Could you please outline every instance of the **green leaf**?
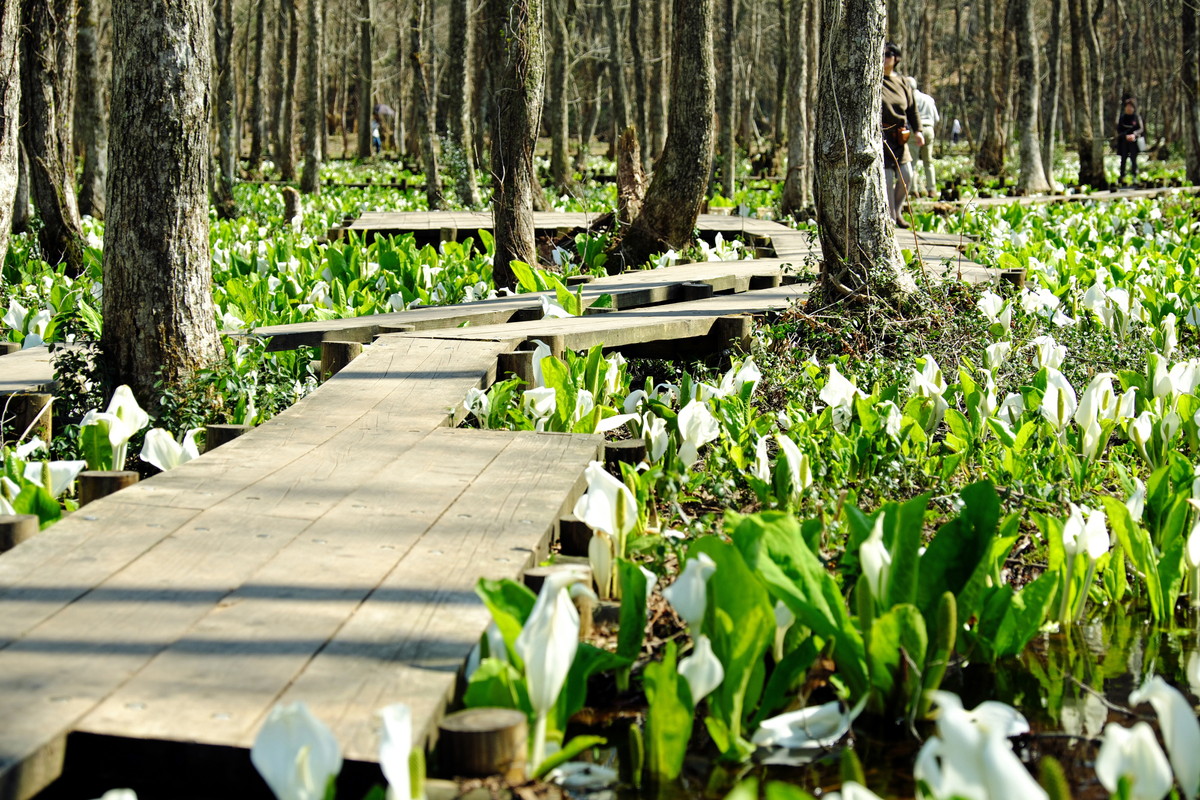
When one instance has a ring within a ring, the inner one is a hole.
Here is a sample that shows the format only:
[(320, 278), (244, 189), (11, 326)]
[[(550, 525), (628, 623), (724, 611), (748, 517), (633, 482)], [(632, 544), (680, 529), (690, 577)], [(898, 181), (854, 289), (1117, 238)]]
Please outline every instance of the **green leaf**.
[(464, 705), (469, 708), (486, 707), (506, 708), (519, 710), (532, 716), (532, 710), (524, 680), (518, 670), (510, 664), (497, 658), (482, 659), (477, 670), (472, 674), (463, 698)]
[(664, 649), (663, 660), (646, 665), (643, 678), (648, 704), (646, 719), (646, 765), (652, 779), (663, 782), (675, 780), (681, 772), (692, 730), (692, 718), (694, 710), (686, 680), (678, 672), (676, 658), (676, 644), (669, 641)]
[(520, 667), (522, 663), (515, 649), (515, 642), (536, 601), (536, 595), (525, 586), (508, 579), (498, 581), (481, 578), (476, 585), (476, 594), (482, 599), (499, 629), (508, 650), (509, 660)]
[(61, 518), (62, 514), (62, 509), (58, 501), (43, 487), (32, 484), (26, 484), (12, 501), (12, 505), (17, 514), (32, 514), (38, 516), (40, 524), (43, 527)]
[(518, 288), (521, 292), (528, 293), (533, 293), (541, 290), (545, 287), (540, 285), (532, 267), (523, 261), (513, 259), (510, 265), (512, 270), (518, 281)]
[(870, 705), (877, 713), (890, 709), (898, 712), (906, 708), (918, 698), (921, 685), (921, 674), (926, 658), (927, 636), (924, 618), (915, 605), (903, 604), (888, 610), (875, 619), (871, 629), (867, 649), (870, 678), (873, 690)]
[(900, 505), (888, 504), (884, 511), (885, 542), (892, 557), (892, 564), (889, 574), (887, 607), (916, 602), (920, 571), (922, 539), (925, 512), (932, 495), (926, 493)]
[(539, 764), (531, 777), (539, 780), (555, 768), (575, 758), (590, 749), (607, 745), (606, 737), (591, 735), (583, 735), (574, 737), (557, 752), (545, 759)]
[[(958, 517), (942, 526), (920, 559), (920, 571), (921, 579), (917, 588), (917, 605), (927, 617), (931, 617), (942, 592), (949, 590), (957, 596), (968, 583), (979, 564), (987, 556), (998, 525), (1000, 510), (999, 497), (990, 481), (982, 481), (964, 488), (960, 493), (963, 509)], [(960, 609), (965, 618), (967, 611)]]
[(101, 420), (96, 423), (80, 427), (80, 445), (83, 457), (89, 470), (111, 470), (115, 468), (113, 463), (114, 453), (109, 437), (109, 422)]
[(618, 579), (621, 590), (621, 603), (619, 611), (619, 623), (617, 653), (624, 658), (633, 661), (640, 655), (644, 639), (647, 617), (646, 609), (647, 579), (639, 566), (625, 559), (618, 559), (617, 564)]

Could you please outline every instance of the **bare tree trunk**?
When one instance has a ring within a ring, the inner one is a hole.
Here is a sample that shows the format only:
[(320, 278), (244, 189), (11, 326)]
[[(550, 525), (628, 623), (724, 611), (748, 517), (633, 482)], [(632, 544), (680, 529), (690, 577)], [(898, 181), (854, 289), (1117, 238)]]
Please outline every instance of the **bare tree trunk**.
[(212, 298), (207, 202), (208, 184), (211, 62), (209, 0), (160, 0), (156, 3), (114, 2), (113, 146), (109, 188), (109, 221), (104, 252), (103, 351), (117, 381), (130, 384), (145, 405), (152, 399), (156, 379), (173, 383), (214, 360), (221, 353)]
[(15, 216), (15, 205), (20, 179), (20, 137), (19, 133), (21, 76), (19, 54), (20, 0), (0, 0), (0, 261), (4, 258), (8, 249), (8, 243)]
[(901, 260), (884, 191), (880, 116), (885, 13), (884, 0), (824, 0), (820, 32), (822, 53), (818, 105), (827, 111), (818, 116), (816, 135), (816, 207), (823, 255), (821, 293), (834, 300), (857, 295), (891, 302), (912, 290), (912, 281), (901, 271)]
[(640, 147), (640, 142), (649, 142), (646, 71), (647, 67), (642, 41), (643, 22), (641, 13), (643, 0), (630, 0), (629, 30), (631, 50), (633, 59), (634, 91), (634, 102), (635, 112), (633, 121), (637, 126), (637, 134), (639, 141), (639, 150), (643, 167), (649, 167), (650, 163), (649, 147)]
[(790, 70), (793, 66), (792, 62), (798, 60), (800, 53), (790, 56), (794, 40), (794, 34), (791, 22), (791, 3), (787, 0), (776, 0), (776, 10), (779, 20), (778, 32), (776, 42), (776, 82), (773, 113), (771, 122), (773, 143), (776, 159), (780, 155), (788, 140), (787, 110), (790, 88)]
[(983, 13), (984, 65), (984, 89), (989, 99), (985, 104), (979, 136), (979, 146), (975, 160), (976, 169), (983, 173), (995, 175), (1003, 172), (1005, 151), (1004, 130), (1004, 108), (1005, 104), (1002, 75), (1004, 70), (1001, 62), (1004, 45), (1003, 37), (1000, 33), (1004, 26), (996, 24), (995, 4), (997, 0), (984, 0), (981, 8)]
[(786, 22), (794, 58), (788, 72), (788, 99), (787, 103), (788, 119), (788, 167), (781, 199), (781, 212), (785, 215), (793, 215), (810, 205), (812, 180), (811, 130), (808, 125), (808, 63), (807, 55), (809, 30), (807, 26), (808, 4), (818, 0), (792, 0)]
[(623, 131), (630, 124), (628, 93), (624, 65), (623, 33), (615, 2), (608, 1), (603, 3), (609, 38), (609, 62), (610, 86), (612, 97), (613, 124), (617, 132)]
[(281, 177), (285, 181), (293, 181), (296, 177), (296, 167), (294, 131), (296, 113), (294, 100), (299, 58), (298, 50), (299, 34), (299, 22), (296, 4), (297, 0), (282, 0), (281, 35), (286, 35), (286, 53), (284, 67), (282, 98), (280, 109), (280, 137), (279, 150), (276, 155)]
[(1050, 15), (1050, 28), (1048, 44), (1047, 91), (1048, 96), (1043, 104), (1045, 111), (1042, 120), (1042, 154), (1043, 166), (1047, 183), (1053, 191), (1056, 187), (1053, 175), (1055, 156), (1058, 121), (1058, 110), (1060, 99), (1062, 77), (1062, 0), (1052, 0)]
[(269, 137), (272, 155), (278, 167), (283, 151), (282, 124), (284, 109), (287, 101), (285, 95), (288, 26), (287, 0), (278, 0), (277, 13), (273, 14), (275, 35), (273, 51), (274, 57), (271, 64), (269, 95)]
[(569, 115), (567, 94), (568, 82), (568, 44), (570, 37), (567, 25), (572, 15), (567, 7), (567, 0), (551, 0), (548, 18), (550, 33), (550, 74), (548, 84), (547, 112), (551, 138), (551, 177), (558, 191), (563, 192), (570, 188), (571, 166), (569, 152)]
[[(76, 62), (77, 82), (75, 105), (76, 146), (83, 154), (83, 165), (78, 202), (80, 213), (98, 219), (103, 219), (105, 210), (105, 184), (107, 176), (108, 142), (105, 100), (111, 68), (106, 49), (101, 48), (99, 0), (79, 0)], [(6, 205), (1, 197), (0, 205)]]
[(24, 0), (21, 54), (21, 96), (23, 139), (29, 159), (32, 196), (43, 225), (39, 239), (45, 260), (52, 265), (65, 261), (69, 274), (76, 275), (82, 268), (81, 225), (77, 202), (72, 137), (75, 65), (75, 6), (73, 0)]
[(654, 0), (654, 11), (652, 23), (652, 47), (655, 57), (652, 73), (650, 90), (651, 94), (648, 125), (651, 129), (647, 138), (646, 154), (651, 162), (657, 161), (666, 137), (666, 125), (668, 102), (668, 74), (669, 53), (667, 45), (670, 16), (670, 0)]
[(304, 118), (302, 141), (304, 164), (300, 181), (300, 192), (307, 194), (318, 194), (321, 186), (321, 143), (324, 120), (321, 86), (324, 79), (324, 38), (322, 28), (322, 21), (325, 15), (322, 0), (307, 0), (306, 5)]
[(265, 143), (264, 100), (263, 71), (265, 59), (265, 14), (266, 0), (255, 0), (255, 30), (253, 42), (253, 55), (251, 84), (249, 88), (250, 98), (249, 120), (251, 137), (248, 169), (251, 175), (257, 174), (261, 165)]
[(215, 34), (216, 102), (215, 113), (218, 131), (218, 167), (214, 189), (216, 211), (220, 218), (231, 219), (237, 217), (237, 210), (233, 195), (233, 187), (236, 175), (238, 149), (236, 141), (237, 134), (236, 123), (237, 113), (232, 52), (233, 44), (233, 0), (215, 0), (213, 17)]
[(711, 171), (714, 133), (715, 80), (713, 54), (714, 0), (673, 0), (674, 40), (672, 50), (671, 93), (667, 137), (641, 212), (620, 244), (616, 260), (619, 267), (642, 265), (653, 254), (668, 248), (680, 248), (688, 244), (706, 194)]
[(443, 152), (447, 160), (452, 160), (458, 176), (456, 185), (459, 203), (470, 208), (480, 204), (480, 195), (475, 170), (474, 152), (470, 133), (471, 119), (470, 114), (471, 98), (475, 89), (473, 82), (473, 69), (470, 61), (474, 48), (475, 26), (469, 0), (452, 0), (450, 7), (450, 32), (448, 74), (447, 80), (450, 86), (457, 87), (455, 91), (450, 93), (447, 113), (449, 132), (443, 144)]
[(1095, 122), (1103, 116), (1097, 109), (1102, 101), (1094, 89), (1102, 84), (1102, 76), (1097, 80), (1093, 74), (1101, 69), (1098, 59), (1098, 46), (1091, 17), (1091, 3), (1087, 0), (1067, 0), (1072, 38), (1072, 82), (1074, 90), (1074, 125), (1080, 162), (1079, 183), (1096, 187), (1106, 187), (1108, 181), (1103, 159), (1106, 139), (1104, 125), (1097, 131)]
[(372, 0), (360, 0), (359, 15), (360, 32), (359, 41), (360, 49), (358, 70), (358, 93), (359, 103), (358, 126), (358, 157), (365, 159), (370, 157), (372, 153), (371, 124), (374, 100), (373, 91), (373, 67), (372, 44), (373, 29), (372, 20)]
[(718, 77), (718, 98), (719, 140), (717, 148), (720, 162), (721, 184), (721, 192), (728, 199), (734, 194), (736, 168), (735, 121), (734, 99), (735, 89), (734, 62), (736, 27), (736, 0), (722, 0), (721, 51), (725, 59)]
[(427, 55), (423, 39), (427, 13), (426, 0), (413, 0), (410, 24), (410, 57), (413, 68), (415, 109), (420, 136), (426, 183), (426, 195), (428, 208), (434, 211), (445, 207), (438, 170), (438, 161), (435, 143), (435, 110), (431, 101), (429, 87), (430, 76), (426, 74), (425, 59)]
[(488, 29), (493, 38), (492, 89), (493, 102), (491, 142), (494, 189), (492, 202), (495, 234), (494, 279), (497, 287), (514, 287), (516, 280), (510, 265), (513, 259), (532, 264), (537, 261), (532, 214), (535, 191), (539, 191), (533, 158), (543, 97), (544, 49), (542, 37), (543, 9), (541, 0), (488, 0)]
[(1197, 33), (1197, 8), (1185, 1), (1181, 6), (1181, 37), (1182, 51), (1180, 78), (1184, 107), (1186, 172), (1188, 180), (1194, 185), (1200, 185), (1200, 68), (1200, 49)]
[(1020, 144), (1020, 172), (1017, 189), (1023, 194), (1032, 194), (1048, 192), (1052, 189), (1047, 180), (1041, 157), (1038, 123), (1040, 104), (1039, 79), (1037, 65), (1037, 48), (1035, 43), (1032, 0), (1013, 0), (1017, 27), (1017, 68), (1020, 97), (1018, 117), (1021, 121)]

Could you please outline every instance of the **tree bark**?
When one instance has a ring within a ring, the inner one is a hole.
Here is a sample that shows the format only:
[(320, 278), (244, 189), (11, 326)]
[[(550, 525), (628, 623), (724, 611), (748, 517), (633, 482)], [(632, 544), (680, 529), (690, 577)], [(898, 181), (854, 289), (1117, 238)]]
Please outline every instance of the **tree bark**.
[(1181, 88), (1183, 96), (1186, 169), (1187, 179), (1194, 185), (1200, 184), (1200, 68), (1200, 45), (1197, 34), (1197, 9), (1189, 3), (1185, 2), (1181, 4)]
[(1101, 100), (1096, 89), (1103, 85), (1103, 77), (1094, 75), (1102, 69), (1098, 59), (1099, 50), (1091, 15), (1091, 0), (1068, 0), (1068, 11), (1072, 36), (1072, 81), (1074, 92), (1074, 126), (1080, 163), (1079, 183), (1096, 187), (1106, 187), (1108, 182), (1103, 158), (1106, 139), (1103, 123), (1097, 131), (1096, 122), (1104, 117), (1099, 108)]
[(688, 245), (706, 195), (711, 172), (714, 140), (715, 74), (713, 52), (714, 0), (673, 0), (674, 40), (672, 50), (671, 93), (666, 140), (641, 211), (620, 244), (615, 261), (618, 267), (642, 265), (653, 254), (669, 248), (678, 249)]
[(214, 360), (221, 352), (212, 297), (207, 204), (209, 149), (211, 57), (209, 0), (160, 0), (154, 3), (114, 2), (114, 64), (111, 168), (109, 186), (109, 216), (103, 262), (104, 284), (102, 349), (116, 381), (130, 385), (146, 407), (151, 407), (156, 379), (174, 383)]
[(101, 48), (99, 0), (79, 0), (76, 62), (77, 84), (75, 103), (76, 144), (83, 157), (83, 165), (78, 202), (80, 215), (89, 215), (96, 219), (103, 219), (105, 210), (105, 184), (107, 176), (108, 140), (105, 100), (111, 68), (107, 48)]
[(1005, 143), (1004, 134), (1004, 112), (1005, 102), (1002, 76), (1005, 70), (1003, 65), (1004, 37), (999, 33), (1004, 27), (996, 25), (995, 0), (984, 0), (981, 8), (983, 13), (984, 65), (984, 91), (989, 99), (984, 106), (975, 163), (977, 171), (993, 175), (1000, 174), (1004, 168)]
[(882, 64), (886, 12), (884, 0), (824, 0), (820, 32), (822, 52), (818, 105), (827, 112), (818, 115), (816, 131), (816, 207), (823, 257), (820, 292), (827, 298), (840, 299), (855, 296), (894, 302), (912, 289), (912, 281), (901, 271), (901, 262), (883, 186), (882, 138), (880, 128)]
[(474, 151), (471, 136), (471, 98), (475, 90), (473, 68), (471, 61), (474, 49), (475, 26), (469, 0), (452, 0), (450, 7), (450, 32), (448, 74), (449, 85), (457, 88), (449, 94), (447, 116), (450, 130), (442, 148), (447, 161), (451, 161), (458, 176), (456, 184), (459, 203), (467, 207), (477, 207), (481, 201), (475, 170)]
[(19, 52), (20, 0), (0, 0), (0, 260), (7, 254), (10, 231), (13, 226), (20, 169), (20, 150), (19, 131), (21, 82)]
[(571, 15), (567, 0), (551, 0), (548, 18), (550, 33), (550, 72), (548, 84), (547, 111), (551, 138), (550, 167), (552, 181), (559, 192), (568, 192), (571, 182), (571, 167), (569, 151), (569, 114), (567, 93), (568, 85), (568, 44), (570, 37), (568, 26)]
[(413, 0), (410, 28), (410, 57), (413, 68), (415, 109), (420, 137), (426, 183), (427, 206), (431, 210), (437, 210), (445, 207), (438, 170), (438, 156), (435, 144), (435, 112), (429, 90), (431, 76), (427, 75), (425, 60), (427, 56), (424, 39), (427, 13), (426, 0)]
[(24, 0), (21, 53), (21, 96), (23, 139), (29, 159), (31, 192), (35, 206), (43, 224), (39, 237), (44, 259), (52, 265), (64, 262), (70, 275), (78, 274), (82, 267), (82, 232), (75, 185), (74, 155), (71, 138), (74, 96), (76, 19), (74, 0)]
[(265, 57), (265, 14), (266, 0), (255, 0), (255, 27), (254, 31), (252, 73), (250, 92), (249, 122), (251, 135), (251, 141), (249, 157), (249, 170), (252, 175), (257, 174), (261, 165), (265, 143), (264, 99), (263, 72)]
[(277, 160), (281, 177), (285, 181), (293, 181), (296, 177), (296, 166), (294, 132), (296, 111), (294, 101), (299, 58), (298, 50), (299, 36), (299, 22), (296, 4), (297, 0), (281, 0), (281, 35), (286, 36), (286, 51), (283, 80), (282, 100), (280, 108), (280, 140)]
[(237, 116), (233, 56), (233, 0), (215, 0), (213, 17), (215, 36), (215, 67), (217, 71), (216, 92), (216, 117), (218, 132), (218, 166), (214, 189), (214, 203), (219, 219), (233, 219), (238, 215), (233, 193), (238, 155), (236, 121)]
[(319, 194), (321, 183), (320, 173), (322, 164), (321, 145), (324, 116), (321, 87), (324, 79), (324, 38), (322, 28), (324, 13), (323, 0), (307, 0), (306, 9), (305, 65), (304, 124), (302, 143), (304, 163), (300, 181), (300, 192), (307, 194)]
[(1062, 0), (1052, 0), (1050, 14), (1050, 28), (1048, 41), (1047, 96), (1043, 104), (1045, 111), (1042, 120), (1042, 158), (1046, 181), (1053, 191), (1056, 187), (1053, 172), (1054, 167), (1058, 121), (1058, 111), (1060, 100), (1062, 76)]
[(1021, 121), (1020, 142), (1020, 171), (1017, 189), (1023, 194), (1045, 193), (1052, 189), (1047, 180), (1041, 157), (1038, 121), (1040, 106), (1040, 91), (1037, 64), (1037, 50), (1034, 34), (1033, 10), (1031, 0), (1013, 0), (1017, 27), (1017, 69), (1020, 94), (1019, 109), (1017, 117)]
[(668, 110), (669, 94), (668, 78), (669, 52), (667, 45), (670, 20), (670, 0), (653, 0), (655, 8), (652, 23), (652, 47), (655, 57), (651, 78), (651, 92), (648, 124), (650, 128), (647, 138), (646, 154), (652, 163), (657, 160), (666, 137), (666, 122)]
[(809, 126), (808, 101), (808, 64), (809, 30), (806, 24), (809, 4), (818, 0), (791, 0), (787, 23), (793, 58), (788, 70), (787, 81), (787, 113), (788, 165), (781, 200), (781, 212), (786, 215), (793, 215), (808, 207), (812, 201), (812, 155), (811, 150), (812, 132)]
[(358, 89), (359, 108), (358, 121), (358, 156), (363, 159), (369, 158), (372, 154), (371, 122), (374, 102), (373, 93), (372, 18), (372, 0), (360, 0), (359, 14), (360, 18)]
[[(642, 18), (642, 0), (630, 0), (629, 29), (631, 52), (633, 60), (634, 92), (634, 104), (635, 112), (633, 121), (637, 126), (637, 135), (639, 142), (648, 141), (649, 134), (648, 127), (647, 91), (646, 72), (647, 67), (642, 40), (643, 23)], [(640, 149), (643, 167), (648, 167), (650, 163), (648, 146)]]
[[(286, 100), (285, 95), (287, 48), (287, 13), (285, 8), (288, 0), (277, 0), (278, 4), (277, 13), (273, 13), (274, 43), (273, 51), (274, 57), (271, 62), (269, 96), (269, 118), (268, 123), (271, 152), (278, 167), (283, 148), (282, 141), (282, 119)], [(264, 4), (269, 0), (261, 0)]]
[(614, 1), (610, 0), (603, 3), (609, 40), (609, 71), (612, 102), (613, 126), (618, 133), (624, 130), (630, 123), (628, 92), (624, 64), (623, 31), (620, 24), (620, 18)]
[(493, 37), (491, 70), (493, 99), (491, 138), (494, 191), (492, 202), (495, 234), (494, 279), (497, 287), (515, 287), (516, 279), (510, 265), (512, 260), (536, 264), (536, 249), (532, 216), (535, 191), (539, 190), (533, 155), (538, 133), (543, 94), (544, 61), (542, 0), (488, 0), (488, 29)]
[(736, 26), (736, 0), (722, 0), (721, 50), (725, 59), (718, 77), (718, 99), (719, 139), (717, 150), (719, 157), (721, 180), (721, 192), (727, 198), (731, 198), (734, 193), (736, 167), (735, 122), (734, 98), (735, 90), (734, 61)]

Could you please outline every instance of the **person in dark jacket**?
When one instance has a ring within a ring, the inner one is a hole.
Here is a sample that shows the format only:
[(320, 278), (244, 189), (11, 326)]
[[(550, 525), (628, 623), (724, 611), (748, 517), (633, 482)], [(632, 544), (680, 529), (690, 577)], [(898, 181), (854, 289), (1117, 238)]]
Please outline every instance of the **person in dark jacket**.
[(1123, 108), (1116, 120), (1116, 137), (1117, 151), (1120, 158), (1120, 172), (1119, 183), (1123, 184), (1125, 180), (1127, 159), (1131, 166), (1132, 181), (1136, 184), (1138, 171), (1137, 162), (1137, 157), (1139, 153), (1139, 140), (1144, 134), (1144, 125), (1141, 117), (1136, 108), (1135, 97), (1127, 95), (1123, 100)]
[(883, 50), (882, 121), (885, 191), (888, 197), (890, 213), (897, 226), (907, 228), (909, 224), (903, 219), (902, 211), (912, 180), (911, 157), (906, 142), (911, 135), (918, 148), (925, 144), (920, 119), (912, 91), (907, 83), (896, 70), (901, 54), (900, 47), (888, 41)]

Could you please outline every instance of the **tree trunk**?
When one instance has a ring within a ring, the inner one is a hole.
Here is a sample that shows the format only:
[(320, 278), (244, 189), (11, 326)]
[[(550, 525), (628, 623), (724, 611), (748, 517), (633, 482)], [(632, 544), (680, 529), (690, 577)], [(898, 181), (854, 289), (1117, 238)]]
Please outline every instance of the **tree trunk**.
[(415, 109), (420, 137), (426, 183), (426, 197), (429, 210), (444, 209), (444, 202), (438, 170), (438, 161), (435, 143), (435, 112), (429, 90), (431, 76), (426, 74), (424, 36), (428, 11), (426, 0), (413, 0), (410, 24), (410, 57), (413, 68)]
[(781, 199), (781, 212), (785, 215), (794, 215), (810, 205), (812, 180), (811, 131), (808, 125), (808, 74), (807, 53), (809, 31), (806, 24), (809, 4), (818, 0), (792, 0), (786, 22), (789, 32), (788, 36), (794, 57), (788, 71), (787, 129), (788, 147), (787, 172)]
[(996, 24), (995, 4), (998, 0), (984, 0), (981, 8), (983, 13), (984, 65), (984, 91), (988, 98), (984, 106), (979, 136), (979, 145), (975, 160), (976, 170), (987, 174), (998, 175), (1003, 171), (1005, 150), (1004, 131), (1004, 108), (1005, 104), (1002, 79), (1003, 67), (1001, 63), (1004, 44), (1000, 31), (1002, 27)]
[(820, 293), (833, 300), (859, 296), (891, 302), (911, 290), (911, 280), (901, 271), (901, 260), (884, 192), (880, 116), (885, 13), (884, 0), (824, 0), (820, 32), (822, 53), (838, 55), (824, 60), (817, 105), (822, 108), (839, 108), (839, 114), (818, 114), (816, 134), (816, 207), (823, 257)]
[(1051, 187), (1047, 180), (1041, 157), (1038, 122), (1040, 103), (1039, 79), (1031, 0), (1013, 0), (1017, 27), (1017, 69), (1020, 99), (1017, 117), (1021, 121), (1020, 132), (1020, 171), (1017, 188), (1023, 195), (1050, 192)]
[[(105, 184), (107, 176), (108, 144), (105, 97), (111, 72), (107, 51), (100, 43), (100, 17), (99, 0), (79, 0), (76, 64), (77, 82), (75, 105), (75, 123), (77, 146), (83, 153), (83, 165), (78, 202), (80, 213), (103, 220), (105, 209)], [(1, 197), (0, 205), (6, 205)]]
[[(269, 96), (269, 118), (268, 122), (271, 151), (277, 167), (283, 150), (282, 139), (282, 124), (283, 112), (286, 100), (285, 95), (287, 48), (287, 17), (286, 6), (288, 0), (278, 0), (278, 13), (273, 14), (275, 37), (273, 51), (274, 57), (271, 62)], [(268, 1), (262, 0), (264, 4)]]
[(1100, 70), (1100, 65), (1095, 57), (1098, 53), (1089, 0), (1068, 0), (1068, 9), (1072, 38), (1071, 56), (1074, 97), (1074, 126), (1080, 163), (1079, 183), (1097, 188), (1106, 187), (1108, 182), (1103, 160), (1106, 138), (1104, 125), (1097, 132), (1095, 122), (1101, 117), (1097, 109), (1101, 101), (1094, 91), (1095, 87), (1102, 84), (1093, 80), (1093, 72)]
[(1181, 4), (1181, 41), (1182, 47), (1181, 70), (1181, 88), (1183, 93), (1186, 170), (1187, 180), (1194, 185), (1200, 185), (1200, 68), (1200, 49), (1197, 33), (1197, 9), (1189, 3), (1185, 2)]
[(669, 248), (679, 249), (688, 245), (706, 195), (711, 172), (714, 139), (715, 73), (713, 54), (714, 0), (674, 0), (671, 93), (666, 140), (641, 212), (620, 244), (616, 261), (619, 267), (640, 266), (653, 254)]
[(802, 56), (798, 51), (795, 56), (789, 57), (794, 45), (794, 35), (790, 12), (792, 4), (787, 0), (776, 0), (776, 9), (779, 20), (775, 54), (776, 74), (776, 81), (773, 112), (771, 118), (772, 144), (777, 157), (788, 142), (787, 108), (791, 83), (789, 73), (791, 62)]
[(264, 101), (263, 72), (265, 57), (265, 14), (266, 0), (255, 0), (255, 29), (252, 47), (253, 51), (252, 76), (250, 89), (250, 99), (249, 120), (251, 139), (248, 168), (251, 175), (256, 175), (260, 169), (265, 143)]
[(548, 84), (547, 112), (551, 138), (550, 166), (551, 178), (558, 192), (567, 192), (571, 183), (571, 167), (569, 151), (569, 114), (567, 93), (568, 85), (568, 43), (571, 38), (567, 27), (572, 16), (566, 0), (551, 0), (548, 18), (550, 33), (550, 74)]
[(1043, 166), (1047, 183), (1053, 191), (1056, 187), (1053, 173), (1055, 160), (1056, 138), (1058, 123), (1058, 109), (1060, 100), (1062, 67), (1062, 0), (1052, 0), (1050, 15), (1050, 27), (1048, 44), (1047, 97), (1043, 104), (1045, 111), (1042, 120), (1042, 152)]
[(722, 0), (721, 51), (725, 59), (718, 77), (718, 98), (719, 140), (717, 148), (719, 157), (721, 180), (721, 192), (727, 199), (734, 195), (736, 166), (735, 123), (734, 97), (735, 91), (734, 60), (736, 28), (736, 0)]
[[(633, 121), (637, 126), (637, 136), (640, 142), (648, 141), (649, 135), (648, 127), (647, 90), (646, 73), (647, 65), (642, 44), (642, 0), (630, 0), (629, 30), (631, 51), (633, 60), (634, 90), (634, 104), (635, 112)], [(639, 147), (642, 160), (642, 166), (648, 168), (650, 164), (649, 147)]]
[(321, 87), (324, 77), (323, 69), (324, 59), (324, 40), (322, 24), (325, 15), (322, 0), (306, 0), (305, 74), (303, 147), (304, 163), (300, 181), (300, 192), (307, 194), (316, 194), (320, 192), (321, 180), (320, 173), (322, 164), (321, 143), (324, 118)]
[(74, 156), (71, 137), (74, 95), (76, 19), (74, 0), (24, 0), (21, 53), (21, 98), (23, 138), (29, 159), (31, 192), (35, 206), (43, 224), (39, 237), (44, 259), (53, 266), (64, 261), (71, 276), (78, 274), (82, 267), (82, 234), (75, 184)]
[(670, 0), (653, 0), (655, 8), (652, 23), (652, 46), (655, 56), (651, 79), (651, 92), (648, 124), (650, 128), (647, 139), (646, 154), (652, 163), (657, 160), (666, 137), (666, 122), (668, 106), (668, 75), (669, 51), (667, 46), (670, 17)]
[(450, 129), (442, 148), (447, 161), (451, 161), (457, 174), (456, 188), (460, 204), (470, 208), (480, 205), (480, 195), (475, 170), (474, 152), (471, 137), (470, 101), (474, 90), (471, 60), (474, 49), (475, 26), (473, 16), (470, 12), (470, 0), (452, 0), (450, 10), (450, 30), (448, 83), (457, 89), (450, 93), (447, 114)]
[(154, 383), (160, 378), (172, 384), (217, 358), (221, 352), (212, 297), (207, 204), (209, 149), (211, 57), (209, 0), (160, 0), (154, 3), (114, 2), (114, 61), (111, 171), (109, 186), (109, 216), (103, 261), (104, 287), (102, 348), (116, 381), (131, 385), (144, 406), (153, 408)]
[(215, 36), (215, 67), (217, 71), (215, 113), (218, 131), (218, 166), (214, 190), (214, 202), (218, 216), (223, 219), (233, 219), (238, 215), (233, 195), (238, 156), (236, 120), (237, 114), (233, 62), (233, 0), (215, 0), (213, 17)]
[(516, 279), (510, 265), (512, 260), (536, 264), (536, 249), (532, 214), (535, 191), (539, 190), (533, 153), (538, 133), (543, 94), (544, 61), (542, 0), (488, 0), (488, 29), (492, 36), (492, 117), (491, 140), (494, 189), (492, 202), (495, 234), (494, 279), (497, 287), (515, 287)]
[(360, 0), (359, 14), (360, 32), (359, 40), (358, 91), (359, 106), (358, 121), (358, 156), (364, 160), (372, 155), (372, 145), (371, 124), (374, 100), (373, 93), (372, 20), (372, 0)]
[(29, 163), (26, 151), (18, 135), (18, 166), (18, 170), (15, 197), (12, 208), (12, 216), (11, 233), (24, 233), (29, 229), (31, 209)]
[(280, 109), (280, 147), (277, 157), (281, 178), (285, 181), (294, 181), (296, 164), (294, 136), (295, 116), (295, 105), (294, 101), (299, 58), (298, 50), (299, 36), (299, 22), (296, 4), (297, 0), (281, 0), (281, 35), (286, 36), (286, 53), (284, 67), (282, 98)]
[(604, 10), (609, 39), (609, 62), (610, 88), (612, 96), (612, 104), (613, 124), (617, 132), (623, 131), (630, 123), (628, 92), (624, 66), (623, 32), (620, 23), (620, 17), (616, 8), (616, 3), (610, 0), (601, 4)]
[(13, 225), (20, 170), (20, 136), (19, 132), (20, 106), (20, 69), (19, 56), (20, 0), (0, 0), (0, 259), (4, 258), (8, 249), (8, 242)]

